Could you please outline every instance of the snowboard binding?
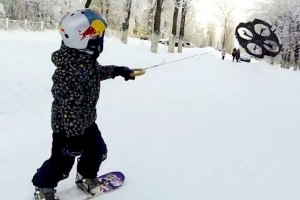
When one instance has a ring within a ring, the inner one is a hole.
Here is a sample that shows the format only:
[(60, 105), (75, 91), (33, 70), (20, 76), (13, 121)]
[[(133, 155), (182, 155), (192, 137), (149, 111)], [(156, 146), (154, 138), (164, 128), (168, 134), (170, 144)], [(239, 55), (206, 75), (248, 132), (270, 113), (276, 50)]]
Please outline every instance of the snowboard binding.
[(50, 188), (40, 188), (36, 187), (35, 190), (34, 197), (35, 195), (35, 200), (59, 200), (59, 199), (56, 195), (56, 189)]
[(91, 196), (92, 197), (99, 196), (101, 193), (101, 184), (102, 184), (97, 177), (94, 179), (87, 179), (82, 176), (78, 173), (77, 172), (76, 179), (75, 184), (76, 184), (78, 188), (79, 188), (85, 193)]

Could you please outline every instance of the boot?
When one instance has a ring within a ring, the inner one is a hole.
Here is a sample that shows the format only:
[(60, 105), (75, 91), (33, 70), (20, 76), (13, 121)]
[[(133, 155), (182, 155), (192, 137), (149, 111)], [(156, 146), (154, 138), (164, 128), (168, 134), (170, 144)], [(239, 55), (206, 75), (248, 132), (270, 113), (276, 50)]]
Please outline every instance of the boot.
[(56, 190), (53, 188), (43, 188), (35, 187), (35, 192), (34, 194), (36, 198), (36, 200), (59, 200), (59, 199), (56, 195)]
[(76, 185), (80, 188), (85, 192), (88, 194), (91, 194), (93, 196), (97, 196), (101, 194), (100, 190), (101, 188), (101, 183), (98, 179), (97, 177), (93, 179), (89, 179), (85, 178), (81, 175), (78, 172), (76, 176), (76, 182), (75, 180)]

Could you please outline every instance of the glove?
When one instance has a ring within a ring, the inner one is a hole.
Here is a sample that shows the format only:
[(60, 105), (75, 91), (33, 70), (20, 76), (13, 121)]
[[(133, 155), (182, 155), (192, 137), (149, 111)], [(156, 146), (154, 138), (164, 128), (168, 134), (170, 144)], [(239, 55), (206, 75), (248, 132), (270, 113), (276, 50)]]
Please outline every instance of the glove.
[(115, 67), (115, 68), (112, 74), (113, 74), (113, 78), (117, 77), (115, 76), (120, 76), (124, 77), (125, 81), (131, 80), (135, 80), (135, 77), (130, 76), (131, 73), (133, 73), (133, 71), (127, 67)]
[(83, 137), (82, 135), (80, 136), (75, 136), (67, 138), (66, 143), (67, 143), (65, 148), (62, 150), (62, 154), (66, 156), (76, 157), (81, 155), (83, 151)]

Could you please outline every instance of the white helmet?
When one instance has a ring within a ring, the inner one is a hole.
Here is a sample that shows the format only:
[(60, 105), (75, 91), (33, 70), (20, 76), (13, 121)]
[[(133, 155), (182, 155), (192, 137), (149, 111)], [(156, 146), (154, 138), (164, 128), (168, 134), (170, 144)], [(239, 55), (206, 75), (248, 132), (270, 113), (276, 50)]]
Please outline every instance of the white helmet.
[[(84, 9), (82, 10), (78, 10), (72, 13), (70, 13), (63, 17), (59, 25), (59, 30), (62, 38), (63, 44), (68, 47), (82, 50), (87, 49), (91, 50), (96, 47), (104, 44), (98, 44), (103, 42), (103, 38), (105, 30), (107, 27), (107, 22), (104, 17), (94, 11), (90, 9)], [(103, 50), (101, 49), (100, 53)]]

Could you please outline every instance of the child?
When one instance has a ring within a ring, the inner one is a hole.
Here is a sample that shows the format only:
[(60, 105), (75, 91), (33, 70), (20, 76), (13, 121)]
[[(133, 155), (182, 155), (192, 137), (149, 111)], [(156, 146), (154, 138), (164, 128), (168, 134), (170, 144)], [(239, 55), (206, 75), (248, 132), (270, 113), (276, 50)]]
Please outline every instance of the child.
[(224, 60), (226, 53), (225, 49), (223, 49), (222, 52), (222, 60)]
[(100, 189), (100, 183), (97, 176), (101, 163), (106, 159), (107, 153), (107, 147), (95, 122), (97, 117), (96, 112), (96, 105), (99, 97), (100, 89), (100, 81), (120, 76), (124, 77), (126, 81), (136, 79), (130, 75), (133, 71), (126, 67), (120, 67), (112, 65), (104, 66), (99, 65), (97, 61), (98, 56), (103, 50), (103, 43), (104, 33), (107, 26), (107, 22), (103, 17), (92, 10), (88, 9), (84, 9), (69, 14), (62, 18), (60, 25), (60, 33), (62, 37), (62, 41), (61, 48), (52, 54), (52, 61), (56, 67), (55, 73), (52, 78), (53, 82), (52, 93), (54, 100), (52, 104), (52, 114), (51, 121), (53, 133), (52, 136), (52, 150), (50, 158), (44, 162), (33, 177), (32, 182), (35, 187), (35, 194), (37, 199), (50, 200), (57, 200), (55, 189), (60, 181), (67, 178), (74, 164), (76, 156), (80, 156), (77, 160), (77, 165), (76, 184), (92, 195), (99, 195)]

